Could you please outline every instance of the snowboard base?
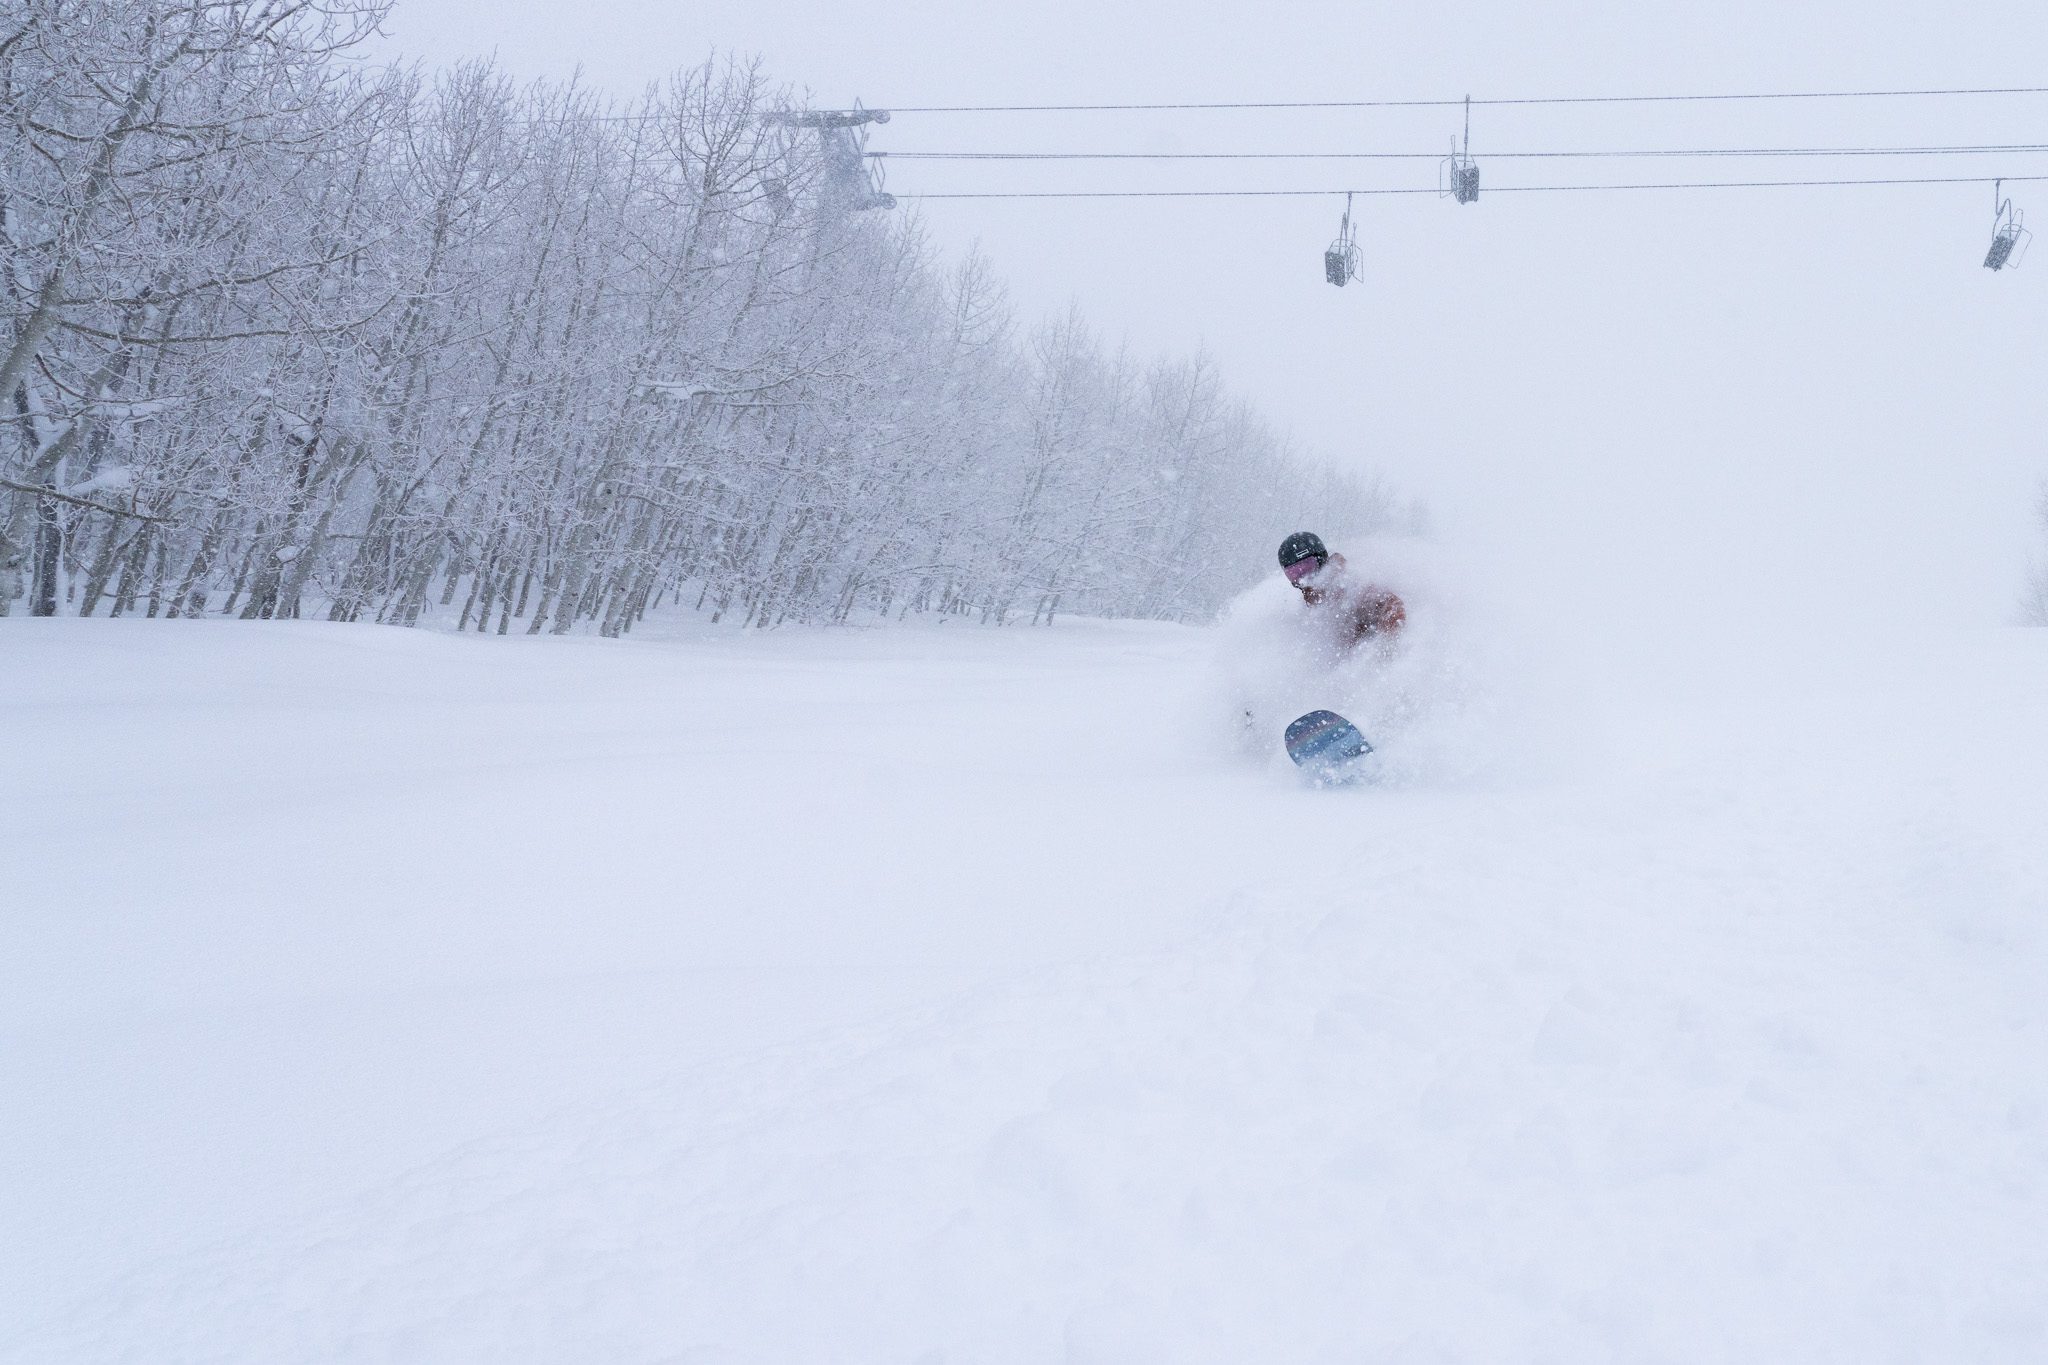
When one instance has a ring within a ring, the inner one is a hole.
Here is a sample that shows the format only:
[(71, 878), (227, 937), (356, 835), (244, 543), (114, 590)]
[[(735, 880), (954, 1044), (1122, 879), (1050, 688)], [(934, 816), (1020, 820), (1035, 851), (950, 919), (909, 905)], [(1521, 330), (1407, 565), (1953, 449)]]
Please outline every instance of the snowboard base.
[(1371, 745), (1353, 723), (1333, 711), (1316, 710), (1299, 717), (1286, 728), (1284, 739), (1288, 757), (1317, 782), (1330, 783), (1349, 780), (1355, 774), (1357, 761), (1373, 752)]

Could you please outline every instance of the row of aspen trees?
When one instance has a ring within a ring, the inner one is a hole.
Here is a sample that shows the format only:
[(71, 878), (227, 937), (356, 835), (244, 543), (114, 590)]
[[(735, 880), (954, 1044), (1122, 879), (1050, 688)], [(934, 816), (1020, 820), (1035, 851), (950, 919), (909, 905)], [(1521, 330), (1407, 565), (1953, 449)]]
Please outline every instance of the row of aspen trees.
[(989, 622), (1049, 620), (1057, 613), (1200, 620), (1265, 567), (1271, 544), (1299, 523), (1358, 534), (1404, 514), (1377, 482), (1328, 473), (1227, 394), (1206, 358), (1146, 361), (1100, 343), (1078, 315), (1020, 328), (985, 260), (940, 263), (911, 214), (850, 208), (816, 132), (774, 118), (792, 102), (753, 62), (721, 59), (682, 73), (627, 108), (563, 84), (518, 85), (484, 65), (439, 74), (370, 67), (353, 54), (383, 15), (359, 0), (15, 0), (0, 34), (0, 613), (369, 620), (485, 631), (622, 631), (661, 608), (754, 626), (949, 613)]

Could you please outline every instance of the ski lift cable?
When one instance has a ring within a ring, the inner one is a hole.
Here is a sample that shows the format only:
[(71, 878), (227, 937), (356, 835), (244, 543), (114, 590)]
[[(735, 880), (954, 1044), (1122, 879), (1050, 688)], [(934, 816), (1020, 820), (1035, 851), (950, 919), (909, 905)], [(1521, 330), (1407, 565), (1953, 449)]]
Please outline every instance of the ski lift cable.
[(1457, 107), (1466, 103), (1482, 106), (1517, 106), (1679, 103), (2031, 95), (2048, 94), (2048, 87), (1992, 87), (1984, 88), (1895, 89), (1601, 96), (1572, 96), (1382, 100), (1181, 102), (922, 106), (890, 105), (894, 113), (1014, 113), (1397, 108), (1430, 108)]
[[(1666, 148), (1489, 152), (1490, 159), (1640, 159), (1648, 158), (1887, 157), (2048, 153), (2048, 143), (1996, 144), (1898, 147), (1810, 147)], [(1286, 152), (998, 152), (922, 150), (871, 150), (864, 154), (875, 159), (948, 161), (1133, 161), (1228, 160), (1253, 161), (1336, 160), (1441, 160), (1442, 152), (1402, 151)]]
[[(896, 196), (904, 200), (1286, 198), (1321, 197), (1341, 195), (1372, 196), (1439, 194), (1434, 186), (1417, 187), (1337, 188), (1267, 190), (1231, 189), (1067, 191), (913, 192)], [(1502, 186), (1490, 188), (1488, 193), (1582, 193), (1675, 190), (1694, 190), (1982, 184), (1989, 176), (1679, 182)], [(2008, 183), (2048, 181), (2048, 175), (2002, 177)]]
[[(1260, 111), (1264, 108), (1457, 108), (1466, 102), (1466, 95), (1448, 100), (1180, 100), (1150, 104), (892, 104), (887, 108), (859, 108), (866, 115), (1089, 115), (1093, 113), (1173, 113), (1177, 111)], [(1774, 90), (1720, 94), (1561, 94), (1470, 99), (1470, 103), (1488, 106), (1537, 106), (1541, 104), (1718, 104), (1748, 100), (1900, 100), (1904, 98), (1958, 98), (2020, 94), (2048, 94), (2048, 86), (1982, 86), (1947, 90)], [(548, 119), (514, 119), (514, 123), (661, 123), (673, 117), (658, 110), (618, 115), (583, 113)], [(843, 111), (777, 110), (763, 116), (778, 119), (810, 113), (847, 113)]]
[[(1468, 97), (1431, 99), (1288, 101), (1198, 101), (1127, 103), (916, 106), (891, 105), (887, 109), (861, 110), (869, 115), (959, 113), (969, 114), (1290, 110), (1460, 107)], [(1482, 106), (1605, 105), (1859, 99), (2026, 96), (2048, 94), (2048, 86), (2038, 87), (2003, 87), (1711, 93), (1663, 95), (1571, 96), (1472, 98), (1470, 104)], [(664, 121), (672, 116), (659, 110), (624, 113), (584, 113), (565, 119), (519, 119), (514, 122), (633, 124)], [(818, 111), (778, 110), (769, 115), (775, 118)]]

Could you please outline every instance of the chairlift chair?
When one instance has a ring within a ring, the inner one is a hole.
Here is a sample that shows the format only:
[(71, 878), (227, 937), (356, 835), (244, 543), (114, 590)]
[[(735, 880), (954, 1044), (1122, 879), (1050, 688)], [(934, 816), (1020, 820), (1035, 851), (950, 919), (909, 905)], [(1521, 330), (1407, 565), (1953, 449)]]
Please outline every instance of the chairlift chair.
[(2006, 198), (2002, 198), (2002, 180), (1994, 182), (1994, 234), (1984, 262), (1984, 268), (1996, 271), (2008, 268), (2018, 269), (2033, 235), (2023, 226), (2023, 214)]
[(1475, 203), (1479, 196), (1480, 179), (1478, 166), (1470, 154), (1470, 96), (1465, 102), (1465, 131), (1462, 145), (1453, 138), (1451, 155), (1440, 164), (1439, 181), (1439, 196), (1453, 197), (1460, 204)]
[(1351, 217), (1352, 196), (1347, 194), (1346, 206), (1338, 235), (1325, 250), (1324, 259), (1326, 281), (1332, 285), (1341, 287), (1359, 276), (1363, 257), (1356, 243)]
[(1440, 195), (1452, 197), (1460, 204), (1475, 203), (1479, 196), (1479, 168), (1473, 159), (1458, 152), (1454, 149), (1452, 155), (1443, 162), (1440, 171)]

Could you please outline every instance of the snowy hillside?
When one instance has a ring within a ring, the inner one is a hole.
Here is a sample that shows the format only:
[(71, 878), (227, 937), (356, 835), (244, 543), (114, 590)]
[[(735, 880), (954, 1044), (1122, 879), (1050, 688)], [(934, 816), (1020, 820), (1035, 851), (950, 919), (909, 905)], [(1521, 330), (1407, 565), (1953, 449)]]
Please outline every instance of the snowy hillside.
[(1542, 666), (1506, 651), (1393, 682), (1455, 681), (1383, 788), (1315, 793), (1276, 757), (1233, 752), (1218, 644), (1256, 631), (1149, 625), (499, 640), (319, 623), (0, 621), (5, 903), (0, 971), (0, 1358), (10, 1362), (1479, 1361), (2029, 1360), (2048, 1353), (2048, 840), (2048, 634), (1991, 631), (1556, 648)]

